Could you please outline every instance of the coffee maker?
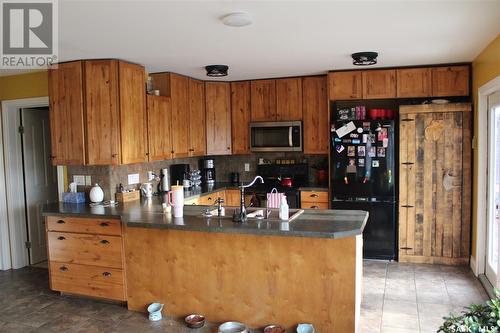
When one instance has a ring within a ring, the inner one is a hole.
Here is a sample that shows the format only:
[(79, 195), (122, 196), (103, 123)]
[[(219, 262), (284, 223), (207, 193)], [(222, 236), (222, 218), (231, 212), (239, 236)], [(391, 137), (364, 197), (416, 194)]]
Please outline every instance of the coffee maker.
[(215, 184), (216, 178), (216, 176), (214, 164), (214, 160), (209, 158), (201, 160), (202, 168), (202, 180), (203, 184), (210, 185), (211, 185)]

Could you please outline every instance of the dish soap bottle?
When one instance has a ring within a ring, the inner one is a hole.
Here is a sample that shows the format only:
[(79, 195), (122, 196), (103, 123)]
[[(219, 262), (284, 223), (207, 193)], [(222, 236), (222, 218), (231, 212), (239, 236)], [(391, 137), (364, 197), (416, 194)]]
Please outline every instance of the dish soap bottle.
[(282, 195), (279, 210), (279, 218), (282, 220), (288, 220), (289, 216), (289, 205), (288, 207), (287, 199), (285, 195)]

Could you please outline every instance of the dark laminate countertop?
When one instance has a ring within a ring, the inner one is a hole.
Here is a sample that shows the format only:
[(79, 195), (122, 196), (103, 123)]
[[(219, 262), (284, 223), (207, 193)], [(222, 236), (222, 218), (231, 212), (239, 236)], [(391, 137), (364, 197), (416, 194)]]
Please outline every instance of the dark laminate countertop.
[(220, 218), (216, 216), (209, 218), (201, 216), (207, 206), (192, 206), (188, 205), (184, 207), (184, 218), (173, 218), (170, 213), (164, 214), (161, 205), (165, 197), (155, 197), (148, 200), (142, 200), (123, 204), (113, 207), (90, 207), (88, 203), (81, 204), (56, 203), (44, 205), (43, 210), (43, 215), (113, 218), (120, 218), (127, 227), (161, 228), (191, 231), (233, 233), (259, 235), (329, 238), (342, 238), (361, 234), (365, 226), (369, 213), (362, 211), (332, 210), (306, 210), (297, 218), (290, 222), (267, 221), (263, 219), (259, 222), (250, 220), (245, 223), (234, 223), (230, 216)]

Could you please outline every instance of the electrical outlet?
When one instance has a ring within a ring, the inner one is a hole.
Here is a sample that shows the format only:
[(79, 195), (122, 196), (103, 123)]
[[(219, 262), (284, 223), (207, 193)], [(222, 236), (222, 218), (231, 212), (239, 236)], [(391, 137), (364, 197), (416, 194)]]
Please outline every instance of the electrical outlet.
[(128, 177), (128, 185), (139, 184), (140, 182), (139, 174), (137, 173), (135, 174), (129, 174)]
[(245, 172), (249, 172), (250, 170), (250, 164), (248, 163), (244, 163), (244, 170)]
[(74, 175), (73, 178), (73, 182), (74, 182), (79, 186), (85, 186), (85, 176), (81, 175)]
[(90, 175), (86, 175), (88, 176), (85, 176), (85, 185), (87, 186), (91, 186), (92, 184), (91, 180), (91, 176)]

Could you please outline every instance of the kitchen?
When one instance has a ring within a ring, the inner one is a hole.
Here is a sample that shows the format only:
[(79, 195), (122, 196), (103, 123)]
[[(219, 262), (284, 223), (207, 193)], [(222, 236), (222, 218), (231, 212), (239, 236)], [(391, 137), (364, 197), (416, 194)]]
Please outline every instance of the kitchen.
[[(50, 120), (51, 163), (58, 180), (59, 203), (47, 203), (41, 209), (44, 222), (27, 222), (29, 249), (22, 249), (33, 265), (35, 249), (47, 248), (48, 277), (38, 273), (53, 292), (61, 292), (64, 302), (94, 298), (120, 302), (144, 331), (147, 317), (133, 312), (146, 313), (150, 303), (163, 304), (162, 330), (172, 324), (182, 330), (184, 317), (190, 314), (206, 316), (206, 329), (216, 329), (225, 322), (237, 320), (255, 331), (269, 324), (281, 325), (289, 331), (348, 332), (370, 332), (369, 325), (379, 321), (378, 332), (396, 328), (403, 323), (389, 320), (378, 299), (387, 299), (385, 294), (374, 296), (368, 282), (386, 283), (390, 270), (408, 272), (414, 281), (413, 289), (391, 301), (404, 302), (409, 293), (415, 294), (414, 309), (419, 308), (417, 272), (438, 277), (445, 283), (449, 273), (457, 274), (473, 284), (472, 291), (458, 290), (464, 306), (474, 301), (483, 302), (488, 296), (467, 267), (474, 269), (477, 243), (471, 216), (475, 215), (473, 187), (473, 145), (476, 84), (474, 56), (458, 61), (429, 60), (401, 63), (385, 60), (385, 53), (351, 51), (344, 59), (349, 65), (329, 66), (320, 71), (244, 74), (236, 65), (206, 65), (196, 70), (155, 66), (124, 55), (68, 57), (45, 72)], [(217, 24), (232, 32), (247, 28), (230, 25), (249, 18), (244, 14), (218, 18)], [(416, 331), (425, 332), (426, 319), (408, 309), (410, 320), (416, 320)], [(10, 323), (13, 317), (0, 318), (0, 331)], [(482, 51), (491, 40), (491, 33), (476, 52)], [(34, 238), (35, 228), (45, 237)], [(367, 314), (378, 316), (369, 323)], [(259, 24), (250, 19), (249, 27)]]

